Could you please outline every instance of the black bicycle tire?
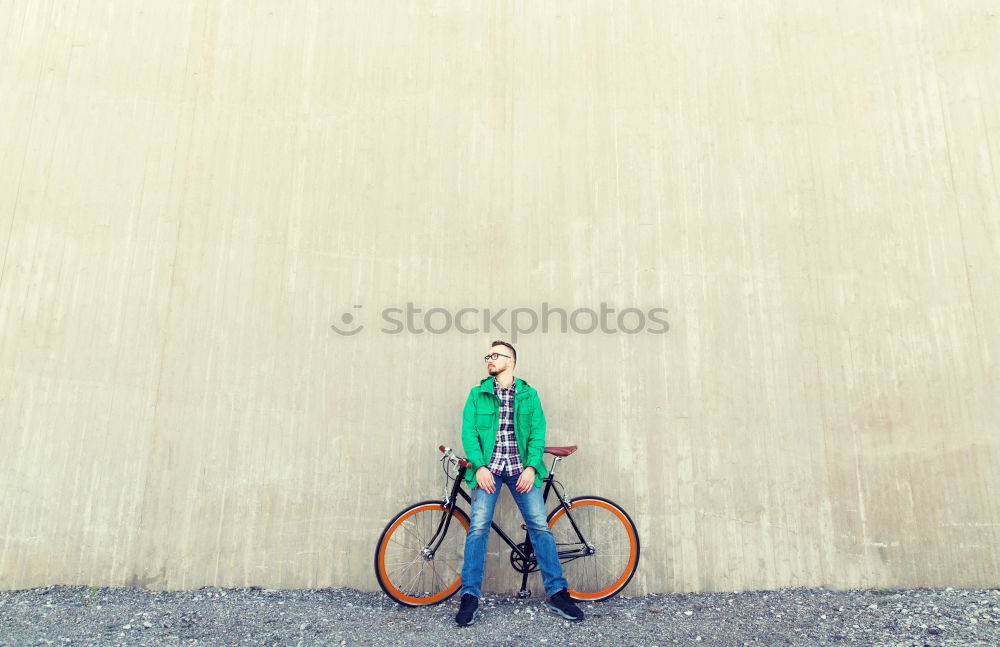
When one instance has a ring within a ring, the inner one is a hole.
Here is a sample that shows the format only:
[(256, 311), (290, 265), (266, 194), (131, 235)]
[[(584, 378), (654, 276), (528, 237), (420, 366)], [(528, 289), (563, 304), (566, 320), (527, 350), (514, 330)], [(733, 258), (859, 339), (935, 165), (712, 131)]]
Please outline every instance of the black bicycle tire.
[[(385, 594), (399, 604), (412, 607), (429, 606), (442, 603), (453, 596), (461, 587), (444, 596), (429, 602), (414, 602), (412, 598), (401, 598), (397, 595), (393, 586), (383, 580), (383, 569), (384, 565), (380, 563), (380, 556), (382, 552), (382, 547), (390, 530), (394, 528), (398, 520), (417, 508), (433, 505), (441, 507), (443, 513), (443, 505), (441, 500), (425, 500), (406, 507), (393, 516), (383, 529), (376, 544), (374, 559), (374, 568), (377, 581)], [(470, 523), (470, 518), (464, 510), (456, 506), (452, 510), (453, 515), (464, 521), (466, 530)], [(455, 532), (450, 524), (448, 532)]]
[[(585, 495), (572, 498), (569, 504), (571, 509), (577, 502), (590, 501), (597, 501), (615, 508), (626, 520), (634, 538), (635, 552), (631, 568), (624, 579), (609, 593), (596, 597), (577, 598), (592, 602), (610, 599), (626, 588), (634, 576), (638, 568), (641, 551), (641, 544), (637, 527), (628, 512), (621, 506), (608, 498), (590, 495)], [(563, 510), (562, 504), (554, 508), (547, 516), (547, 524), (550, 528), (554, 518)], [(572, 596), (572, 583), (570, 583), (570, 593)], [(583, 557), (577, 559), (587, 559)]]

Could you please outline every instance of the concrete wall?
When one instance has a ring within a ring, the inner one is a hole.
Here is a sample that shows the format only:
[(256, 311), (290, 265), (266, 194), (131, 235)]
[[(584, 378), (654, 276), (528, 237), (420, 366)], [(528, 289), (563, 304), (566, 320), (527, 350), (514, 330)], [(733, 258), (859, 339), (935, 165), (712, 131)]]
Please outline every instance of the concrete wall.
[[(481, 356), (496, 331), (388, 334), (380, 312), (391, 307), (445, 308), (666, 308), (666, 334), (540, 331), (518, 335), (519, 374), (540, 390), (553, 442), (582, 446), (561, 472), (572, 494), (603, 493), (633, 512), (645, 546), (632, 592), (781, 587), (997, 586), (1000, 582), (998, 391), (1000, 248), (1000, 16), (993, 1), (699, 2), (339, 2), (29, 1), (0, 6), (0, 436), (0, 588), (69, 583), (177, 588), (209, 585), (376, 588), (370, 558), (380, 529), (397, 508), (441, 493), (435, 445), (459, 445), (459, 413), (468, 389), (484, 372)], [(513, 589), (501, 552), (490, 558), (491, 589)], [(515, 523), (509, 500), (501, 521)]]

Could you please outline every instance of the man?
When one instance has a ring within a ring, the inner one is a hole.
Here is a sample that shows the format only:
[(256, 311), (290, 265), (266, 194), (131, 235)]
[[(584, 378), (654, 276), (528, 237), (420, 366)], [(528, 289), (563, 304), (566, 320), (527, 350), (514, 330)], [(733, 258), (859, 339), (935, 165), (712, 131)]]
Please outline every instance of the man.
[(472, 494), (471, 523), (465, 544), (460, 609), (456, 616), (457, 625), (464, 626), (472, 624), (478, 615), (486, 549), (495, 507), (502, 485), (506, 485), (521, 511), (541, 573), (549, 610), (575, 622), (585, 616), (568, 595), (553, 536), (547, 525), (544, 504), (541, 493), (542, 479), (547, 472), (543, 462), (546, 422), (537, 392), (523, 380), (515, 378), (516, 352), (512, 345), (504, 341), (494, 341), (485, 359), (489, 375), (471, 390), (463, 411), (462, 442), (468, 460), (473, 466), (466, 473), (467, 484)]

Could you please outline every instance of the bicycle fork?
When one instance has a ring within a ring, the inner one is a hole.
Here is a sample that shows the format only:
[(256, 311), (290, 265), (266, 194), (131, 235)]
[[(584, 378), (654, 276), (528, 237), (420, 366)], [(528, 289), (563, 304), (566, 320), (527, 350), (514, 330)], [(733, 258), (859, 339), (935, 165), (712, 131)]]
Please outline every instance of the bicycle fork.
[(446, 495), (442, 505), (445, 512), (442, 517), (434, 534), (423, 548), (422, 553), (422, 557), (428, 561), (433, 559), (436, 552), (447, 535), (453, 515), (451, 514), (451, 510), (455, 507), (456, 499), (456, 495), (461, 492), (460, 486), (464, 478), (465, 471), (465, 467), (460, 467), (450, 494), (446, 491)]

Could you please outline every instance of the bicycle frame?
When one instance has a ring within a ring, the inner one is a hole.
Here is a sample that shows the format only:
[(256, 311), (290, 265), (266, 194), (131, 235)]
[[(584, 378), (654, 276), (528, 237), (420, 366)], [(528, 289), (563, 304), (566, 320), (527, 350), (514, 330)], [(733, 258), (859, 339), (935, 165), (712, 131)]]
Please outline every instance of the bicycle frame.
[[(576, 548), (557, 551), (560, 563), (593, 554), (595, 549), (585, 538), (572, 516), (571, 509), (567, 499), (559, 489), (554, 478), (555, 469), (561, 457), (554, 457), (551, 468), (547, 476), (543, 478), (543, 504), (547, 503), (549, 492), (554, 490), (560, 507), (564, 509), (567, 518), (580, 540)], [(538, 570), (527, 530), (525, 529), (525, 541), (517, 545), (495, 521), (491, 521), (491, 529), (512, 549), (511, 562), (515, 569), (522, 573), (522, 582), (519, 597), (529, 597), (531, 592), (526, 589), (528, 575)], [(447, 534), (452, 518), (451, 511), (456, 505), (460, 496), (472, 507), (472, 498), (462, 487), (467, 468), (460, 465), (451, 490), (444, 500), (444, 512), (436, 530), (426, 549), (431, 557), (437, 550)], [(520, 568), (515, 564), (516, 560), (524, 565)]]

